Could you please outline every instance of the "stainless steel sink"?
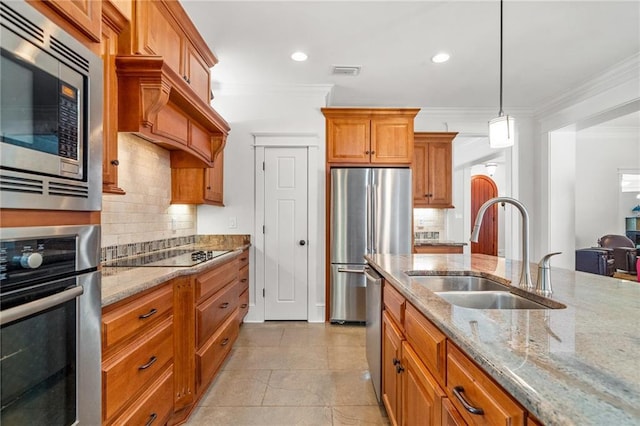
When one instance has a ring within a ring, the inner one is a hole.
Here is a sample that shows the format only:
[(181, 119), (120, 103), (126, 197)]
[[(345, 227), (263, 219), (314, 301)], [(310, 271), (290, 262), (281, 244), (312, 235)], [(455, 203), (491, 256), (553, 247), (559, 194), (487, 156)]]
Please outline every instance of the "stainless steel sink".
[(509, 287), (486, 278), (466, 275), (447, 275), (437, 276), (413, 275), (411, 277), (413, 282), (424, 286), (434, 292), (465, 291), (509, 291)]
[(506, 291), (451, 291), (447, 292), (434, 292), (439, 296), (451, 304), (467, 308), (482, 309), (548, 309), (548, 307), (528, 299)]

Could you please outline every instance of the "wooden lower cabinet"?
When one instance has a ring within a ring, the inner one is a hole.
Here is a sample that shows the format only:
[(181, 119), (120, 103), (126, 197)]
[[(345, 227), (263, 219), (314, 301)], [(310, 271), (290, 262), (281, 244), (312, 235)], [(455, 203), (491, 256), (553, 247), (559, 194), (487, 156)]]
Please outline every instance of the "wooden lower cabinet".
[(396, 326), (387, 311), (383, 311), (382, 332), (382, 400), (391, 424), (396, 425), (401, 424), (401, 394), (402, 390), (401, 385), (401, 377), (397, 370), (401, 358), (402, 342), (403, 336)]
[(428, 319), (421, 313), (396, 290), (385, 282), (383, 294), (382, 349), (382, 400), (392, 425), (458, 426), (463, 425), (478, 425), (491, 426), (496, 425), (521, 426), (538, 424), (517, 401), (458, 348)]
[(405, 340), (402, 344), (402, 360), (401, 365), (403, 369), (402, 374), (402, 425), (414, 425), (435, 426), (441, 424), (442, 414), (442, 402), (445, 398), (445, 394), (431, 374), (420, 360), (416, 353)]
[[(103, 360), (102, 365), (102, 421), (104, 425), (170, 425), (184, 423), (222, 366), (239, 334), (239, 326), (248, 308), (248, 249), (238, 256), (195, 275), (177, 277), (157, 287), (103, 308), (102, 325)], [(245, 271), (247, 280), (242, 282)]]
[[(448, 341), (447, 348), (447, 390), (452, 396), (452, 402), (467, 422), (473, 425), (525, 425), (526, 413), (509, 395), (496, 384), (455, 346)], [(476, 414), (471, 411), (482, 410)]]

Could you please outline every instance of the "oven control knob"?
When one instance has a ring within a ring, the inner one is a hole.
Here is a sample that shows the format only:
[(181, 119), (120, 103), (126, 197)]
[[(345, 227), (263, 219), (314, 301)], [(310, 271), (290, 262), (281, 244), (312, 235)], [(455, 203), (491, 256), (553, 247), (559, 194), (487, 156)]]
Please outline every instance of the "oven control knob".
[(41, 266), (43, 261), (43, 256), (39, 253), (24, 253), (20, 259), (20, 264), (23, 268), (28, 269), (35, 269)]

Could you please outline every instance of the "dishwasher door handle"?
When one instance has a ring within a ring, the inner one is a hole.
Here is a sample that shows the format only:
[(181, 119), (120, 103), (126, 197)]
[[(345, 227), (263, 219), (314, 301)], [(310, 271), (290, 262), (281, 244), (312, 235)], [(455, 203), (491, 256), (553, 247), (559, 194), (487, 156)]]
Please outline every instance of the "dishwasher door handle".
[(365, 274), (365, 273), (364, 269), (355, 269), (344, 267), (339, 267), (337, 272), (350, 273)]

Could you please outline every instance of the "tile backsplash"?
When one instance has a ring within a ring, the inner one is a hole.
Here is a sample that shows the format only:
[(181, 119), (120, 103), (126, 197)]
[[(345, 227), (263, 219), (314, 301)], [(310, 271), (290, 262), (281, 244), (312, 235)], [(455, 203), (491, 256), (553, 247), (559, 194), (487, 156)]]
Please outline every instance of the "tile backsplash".
[(118, 138), (118, 158), (120, 164), (118, 168), (118, 185), (126, 191), (126, 195), (103, 194), (102, 213), (102, 247), (135, 245), (130, 250), (136, 251), (135, 244), (152, 244), (156, 241), (170, 240), (176, 238), (192, 236), (196, 233), (196, 205), (171, 205), (171, 172), (169, 151), (134, 135), (122, 132)]
[(427, 240), (437, 240), (446, 239), (444, 234), (445, 234), (446, 225), (445, 221), (446, 217), (446, 210), (442, 209), (431, 209), (425, 208), (419, 209), (415, 208), (414, 211), (414, 237), (416, 241)]

